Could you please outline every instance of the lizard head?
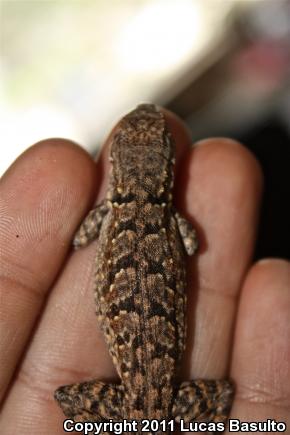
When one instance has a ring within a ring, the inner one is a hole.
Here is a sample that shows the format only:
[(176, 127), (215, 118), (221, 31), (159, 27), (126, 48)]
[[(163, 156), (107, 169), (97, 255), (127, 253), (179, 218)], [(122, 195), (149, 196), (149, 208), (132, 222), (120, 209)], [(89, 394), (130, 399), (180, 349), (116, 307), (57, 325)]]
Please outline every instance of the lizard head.
[(167, 130), (164, 115), (152, 105), (141, 105), (122, 119), (111, 144), (111, 154), (112, 170), (111, 185), (114, 190), (113, 196), (119, 195), (124, 198), (129, 197), (133, 194), (140, 199), (145, 200), (151, 200), (154, 202), (167, 203), (170, 199), (169, 197), (173, 182), (174, 144), (170, 134)]

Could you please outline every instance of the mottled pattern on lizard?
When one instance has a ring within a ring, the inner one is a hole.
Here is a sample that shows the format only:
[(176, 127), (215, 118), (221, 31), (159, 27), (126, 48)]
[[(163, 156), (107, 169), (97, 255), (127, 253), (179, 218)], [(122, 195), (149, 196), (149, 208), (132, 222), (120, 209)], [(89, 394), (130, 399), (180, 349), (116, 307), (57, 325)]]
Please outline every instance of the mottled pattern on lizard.
[(186, 332), (185, 314), (186, 298), (185, 253), (192, 255), (197, 247), (196, 233), (190, 224), (175, 211), (172, 205), (173, 172), (175, 155), (173, 140), (167, 128), (164, 116), (154, 105), (144, 104), (139, 106), (121, 120), (111, 144), (111, 170), (109, 187), (106, 199), (88, 214), (75, 237), (73, 245), (77, 248), (85, 245), (90, 241), (98, 237), (96, 261), (95, 296), (97, 316), (121, 381), (120, 385), (102, 383), (97, 380), (61, 387), (56, 391), (55, 396), (66, 416), (78, 421), (96, 421), (130, 419), (161, 419), (190, 420), (225, 421), (229, 411), (233, 394), (233, 385), (227, 380), (199, 380), (184, 382), (178, 385), (176, 375), (185, 346)]

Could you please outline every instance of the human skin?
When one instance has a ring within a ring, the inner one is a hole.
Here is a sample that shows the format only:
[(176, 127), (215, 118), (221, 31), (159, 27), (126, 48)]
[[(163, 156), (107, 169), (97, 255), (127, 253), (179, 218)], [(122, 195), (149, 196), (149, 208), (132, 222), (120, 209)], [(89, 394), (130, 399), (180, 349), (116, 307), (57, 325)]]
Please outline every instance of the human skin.
[[(73, 235), (92, 204), (104, 197), (108, 178), (108, 137), (96, 164), (77, 144), (61, 139), (49, 139), (32, 146), (18, 158), (3, 176), (0, 187), (1, 213), (0, 238), (1, 251), (0, 260), (0, 392), (2, 403), (0, 418), (0, 434), (40, 435), (64, 434), (62, 424), (64, 416), (53, 399), (53, 393), (57, 386), (96, 378), (102, 380), (116, 379), (116, 373), (95, 316), (93, 296), (94, 255), (97, 241), (81, 251), (72, 252), (71, 245)], [(169, 112), (165, 112), (169, 126), (177, 145), (177, 161), (175, 191), (176, 206), (195, 226), (199, 235), (200, 247), (198, 254), (188, 260), (188, 345), (180, 375), (182, 379), (231, 377), (236, 385), (236, 393), (230, 417), (246, 421), (263, 421), (269, 418), (290, 423), (290, 264), (284, 259), (266, 259), (254, 264), (252, 258), (256, 235), (263, 184), (262, 173), (256, 160), (243, 146), (232, 140), (215, 138), (202, 141), (192, 148), (187, 130), (180, 120)]]

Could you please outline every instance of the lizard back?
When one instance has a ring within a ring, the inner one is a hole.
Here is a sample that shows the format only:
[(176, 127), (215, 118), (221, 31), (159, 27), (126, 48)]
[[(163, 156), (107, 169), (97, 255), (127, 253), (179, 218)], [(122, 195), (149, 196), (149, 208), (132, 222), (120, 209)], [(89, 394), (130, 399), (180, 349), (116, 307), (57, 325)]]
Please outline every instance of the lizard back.
[(146, 418), (167, 418), (171, 412), (176, 368), (184, 347), (185, 324), (184, 320), (185, 304), (184, 284), (185, 278), (183, 248), (175, 219), (172, 214), (171, 193), (173, 182), (174, 145), (165, 124), (163, 114), (147, 104), (123, 118), (111, 145), (111, 155), (112, 167), (108, 197), (111, 209), (104, 220), (100, 234), (96, 260), (96, 295), (97, 313), (109, 347), (110, 352), (124, 387), (123, 418), (135, 419)]

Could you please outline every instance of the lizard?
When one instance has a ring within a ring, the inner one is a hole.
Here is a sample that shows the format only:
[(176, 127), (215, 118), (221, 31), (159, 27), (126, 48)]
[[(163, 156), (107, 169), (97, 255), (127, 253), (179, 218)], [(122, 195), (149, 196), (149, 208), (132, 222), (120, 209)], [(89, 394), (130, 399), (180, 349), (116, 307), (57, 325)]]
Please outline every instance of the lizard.
[(55, 393), (55, 398), (66, 416), (76, 421), (109, 421), (153, 419), (173, 419), (177, 422), (197, 420), (220, 422), (225, 422), (230, 409), (234, 391), (233, 383), (228, 380), (204, 380), (200, 379), (182, 382), (177, 382), (177, 372), (185, 348), (186, 332), (186, 287), (185, 254), (194, 255), (198, 245), (196, 232), (189, 222), (176, 211), (172, 203), (172, 192), (174, 180), (175, 145), (162, 111), (152, 104), (141, 104), (120, 121), (110, 145), (110, 158), (111, 166), (109, 184), (106, 198), (87, 215), (74, 238), (73, 244), (76, 249), (85, 246), (94, 239), (98, 239), (96, 258), (95, 287), (96, 313), (113, 361), (121, 381), (118, 385), (95, 380), (59, 387)]

